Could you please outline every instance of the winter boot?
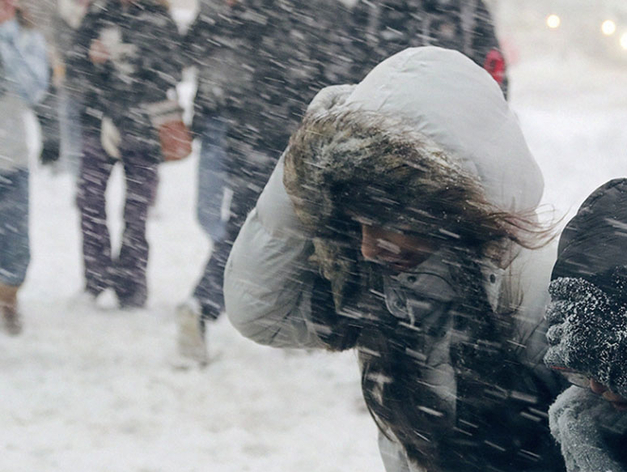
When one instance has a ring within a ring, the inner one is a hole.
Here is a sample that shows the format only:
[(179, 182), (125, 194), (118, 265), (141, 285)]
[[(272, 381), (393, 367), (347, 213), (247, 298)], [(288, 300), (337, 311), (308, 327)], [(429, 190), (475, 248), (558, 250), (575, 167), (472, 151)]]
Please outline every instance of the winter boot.
[(207, 364), (208, 360), (208, 356), (205, 332), (205, 325), (200, 304), (197, 299), (193, 298), (178, 306), (176, 313), (178, 334), (177, 343), (178, 352), (182, 357), (196, 361), (201, 365)]
[(17, 335), (21, 333), (22, 329), (22, 324), (20, 315), (17, 306), (17, 293), (20, 287), (21, 286), (11, 286), (3, 284), (0, 284), (0, 309), (2, 317), (2, 322), (4, 330), (11, 335)]

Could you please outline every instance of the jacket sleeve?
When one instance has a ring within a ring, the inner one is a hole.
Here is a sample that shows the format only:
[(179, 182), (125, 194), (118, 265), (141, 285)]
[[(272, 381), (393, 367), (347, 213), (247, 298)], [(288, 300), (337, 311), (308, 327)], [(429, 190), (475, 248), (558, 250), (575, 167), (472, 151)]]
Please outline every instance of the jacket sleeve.
[(617, 411), (607, 402), (587, 389), (572, 386), (560, 395), (549, 410), (549, 419), (551, 432), (559, 444), (569, 472), (578, 471), (625, 471), (624, 465), (620, 461), (621, 452), (618, 438), (627, 434), (627, 416), (622, 412)]
[(249, 215), (234, 244), (225, 271), (224, 294), (227, 314), (234, 327), (244, 335), (258, 343), (275, 347), (307, 348), (324, 346), (310, 320), (312, 290), (316, 274), (307, 261), (313, 250), (312, 241), (305, 232), (293, 210), (292, 205), (283, 185), (283, 158), (281, 158), (253, 211)]
[(223, 25), (219, 22), (220, 13), (217, 5), (202, 3), (200, 11), (187, 31), (182, 40), (182, 51), (184, 67), (200, 66), (204, 66), (215, 49), (219, 48), (219, 42), (215, 40), (222, 32)]
[(41, 33), (20, 27), (16, 20), (11, 20), (0, 25), (0, 53), (7, 81), (12, 89), (29, 105), (34, 105), (42, 99), (48, 86), (49, 76), (49, 70), (45, 40)]

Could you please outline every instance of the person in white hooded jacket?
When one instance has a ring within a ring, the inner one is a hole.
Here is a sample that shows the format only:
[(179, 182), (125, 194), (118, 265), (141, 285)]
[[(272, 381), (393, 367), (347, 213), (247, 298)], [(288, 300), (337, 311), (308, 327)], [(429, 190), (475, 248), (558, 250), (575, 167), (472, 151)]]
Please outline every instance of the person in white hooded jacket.
[(541, 363), (545, 347), (543, 315), (552, 258), (547, 242), (550, 232), (538, 225), (536, 212), (543, 190), (543, 178), (497, 83), (483, 70), (459, 52), (433, 47), (409, 48), (380, 63), (357, 85), (326, 88), (317, 95), (237, 238), (226, 267), (224, 289), (227, 313), (234, 326), (245, 336), (264, 345), (287, 348), (356, 349), (359, 355), (364, 400), (379, 429), (381, 456), (388, 472), (448, 471), (560, 471), (565, 466), (548, 430), (547, 408), (564, 385)]

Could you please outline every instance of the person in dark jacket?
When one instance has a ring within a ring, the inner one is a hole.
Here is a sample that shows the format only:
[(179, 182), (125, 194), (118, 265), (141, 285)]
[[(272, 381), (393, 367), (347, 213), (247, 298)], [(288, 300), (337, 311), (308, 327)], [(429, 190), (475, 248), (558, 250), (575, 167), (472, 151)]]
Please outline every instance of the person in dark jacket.
[[(206, 1), (188, 35), (187, 48), (199, 69), (198, 92), (195, 103), (195, 124), (202, 141), (198, 184), (198, 220), (214, 243), (213, 252), (191, 298), (179, 307), (179, 351), (189, 357), (205, 358), (204, 319), (216, 319), (223, 309), (222, 281), (224, 265), (234, 238), (267, 179), (270, 170), (296, 128), (308, 103), (319, 89), (332, 84), (355, 83), (361, 80), (365, 73), (384, 58), (407, 47), (431, 44), (461, 51), (490, 71), (505, 92), (507, 87), (504, 62), (489, 11), (481, 0), (467, 2), (426, 0), (371, 2), (360, 1), (350, 9), (337, 0), (318, 0), (313, 2), (252, 0), (230, 2)], [(257, 158), (265, 164), (252, 163)]]
[(508, 82), (506, 71), (506, 63), (495, 30), (494, 21), (489, 10), (483, 0), (386, 0), (378, 2), (359, 0), (354, 8), (355, 24), (352, 35), (358, 57), (354, 64), (364, 73), (389, 56), (406, 48), (430, 45), (458, 50), (486, 69), (499, 84), (506, 95)]
[(388, 472), (447, 471), (563, 471), (561, 456), (549, 433), (546, 411), (561, 388), (559, 376), (541, 364), (546, 347), (543, 316), (552, 261), (534, 213), (543, 191), (542, 175), (525, 142), (517, 120), (496, 83), (481, 68), (459, 52), (435, 47), (408, 48), (377, 65), (359, 84), (324, 88), (314, 99), (237, 238), (226, 267), (224, 289), (227, 315), (237, 330), (257, 343), (282, 348), (356, 349), (359, 357), (364, 400), (380, 431), (380, 453)]
[[(180, 43), (178, 30), (164, 3), (156, 0), (110, 0), (92, 4), (77, 33), (76, 46), (69, 57), (68, 72), (83, 92), (84, 107), (82, 111), (83, 151), (78, 183), (77, 201), (81, 217), (85, 287), (85, 297), (93, 300), (108, 287), (114, 289), (122, 308), (144, 307), (147, 297), (146, 269), (149, 249), (146, 237), (147, 210), (156, 190), (158, 165), (164, 158), (164, 134), (172, 124), (182, 123), (177, 103), (167, 95), (180, 79), (181, 69), (178, 54)], [(126, 179), (126, 198), (124, 210), (124, 231), (118, 256), (113, 255), (106, 220), (105, 190), (113, 168), (118, 161), (123, 165)]]
[(185, 48), (188, 64), (195, 66), (198, 72), (198, 84), (192, 129), (201, 142), (198, 178), (197, 219), (212, 241), (213, 249), (202, 276), (196, 285), (191, 298), (176, 309), (179, 325), (178, 350), (186, 356), (205, 361), (206, 355), (204, 327), (206, 320), (216, 320), (224, 308), (222, 289), (224, 266), (234, 240), (248, 212), (254, 204), (290, 135), (296, 128), (308, 103), (319, 88), (330, 84), (356, 81), (360, 77), (350, 75), (347, 34), (348, 10), (339, 2), (328, 0), (305, 2), (298, 0), (244, 0), (232, 2), (214, 0), (202, 2), (200, 11), (186, 36)]
[(569, 471), (588, 472), (602, 470), (627, 471), (627, 456), (624, 447), (627, 438), (627, 319), (627, 179), (620, 178), (609, 181), (598, 188), (589, 196), (566, 226), (560, 238), (557, 261), (554, 267), (550, 287), (551, 301), (546, 314), (550, 327), (547, 335), (550, 346), (544, 361), (550, 367), (565, 374), (575, 385), (562, 394), (551, 409), (551, 426), (553, 434), (560, 443)]

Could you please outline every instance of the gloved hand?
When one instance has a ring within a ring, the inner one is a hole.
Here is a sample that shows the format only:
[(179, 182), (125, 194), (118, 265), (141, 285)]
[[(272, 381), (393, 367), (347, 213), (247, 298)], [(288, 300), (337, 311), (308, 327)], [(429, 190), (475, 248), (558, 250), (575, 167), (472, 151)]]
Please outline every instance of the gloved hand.
[(627, 307), (616, 302), (597, 286), (581, 278), (559, 278), (551, 282), (549, 289), (551, 301), (546, 313), (546, 318), (550, 326), (547, 335), (549, 348), (544, 358), (545, 364), (551, 368), (568, 372), (577, 372), (594, 379), (620, 395), (627, 396)]
[(44, 140), (42, 144), (42, 148), (40, 156), (40, 162), (44, 165), (50, 165), (58, 161), (60, 156), (60, 149), (58, 140)]

